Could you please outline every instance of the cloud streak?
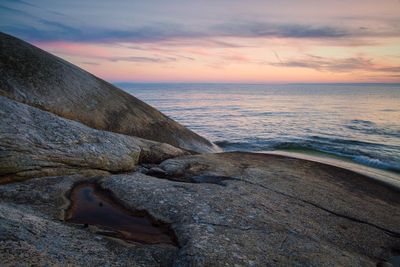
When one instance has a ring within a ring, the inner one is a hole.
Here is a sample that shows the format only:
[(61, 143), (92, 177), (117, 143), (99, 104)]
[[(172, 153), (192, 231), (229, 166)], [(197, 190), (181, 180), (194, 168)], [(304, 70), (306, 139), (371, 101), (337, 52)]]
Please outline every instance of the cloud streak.
[[(59, 41), (92, 42), (131, 42), (146, 43), (182, 39), (212, 38), (219, 37), (258, 38), (275, 38), (316, 39), (336, 39), (347, 38), (381, 36), (382, 32), (376, 33), (362, 29), (354, 31), (331, 27), (319, 27), (307, 25), (276, 25), (255, 23), (236, 25), (229, 25), (212, 27), (203, 31), (196, 31), (188, 29), (180, 29), (173, 25), (150, 25), (133, 28), (106, 30), (94, 28), (79, 29), (57, 22), (41, 19), (37, 21), (44, 26), (42, 30), (27, 25), (23, 26), (8, 26), (5, 31), (15, 32), (27, 38), (39, 41)], [(216, 45), (234, 47), (235, 45), (227, 43), (215, 42)], [(387, 35), (396, 37), (400, 36), (400, 33), (386, 31)]]
[(152, 57), (134, 56), (131, 56), (127, 57), (115, 57), (103, 58), (105, 59), (112, 62), (116, 62), (123, 61), (127, 62), (146, 63), (158, 63), (173, 62), (177, 61), (177, 58), (171, 57)]
[(0, 2), (0, 30), (35, 44), (39, 47), (73, 62), (84, 65), (95, 74), (114, 79), (137, 79), (134, 73), (147, 76), (151, 79), (180, 79), (181, 75), (186, 75), (185, 82), (195, 76), (204, 81), (225, 79), (249, 81), (267, 81), (271, 80), (292, 81), (300, 80), (329, 81), (336, 79), (361, 80), (374, 74), (389, 81), (395, 80), (400, 71), (399, 45), (400, 37), (400, 19), (391, 0), (383, 0), (379, 3), (369, 0), (351, 0), (334, 4), (328, 1), (315, 1), (305, 0), (291, 1), (253, 0), (248, 2), (227, 0), (190, 3), (174, 0), (167, 3), (161, 0), (147, 1), (131, 1), (125, 0), (114, 2), (98, 0), (81, 1), (77, 0), (61, 1), (36, 0), (30, 4), (30, 0), (5, 0)]
[(244, 23), (230, 23), (218, 25), (212, 28), (216, 34), (223, 36), (248, 37), (249, 38), (277, 37), (284, 38), (338, 38), (350, 36), (352, 33), (340, 28), (321, 26), (294, 24), (280, 24), (253, 22), (248, 22)]
[(291, 59), (286, 61), (282, 61), (268, 64), (277, 67), (301, 68), (305, 68), (312, 69), (319, 71), (340, 72), (368, 71), (375, 72), (381, 72), (396, 73), (400, 72), (400, 66), (382, 66), (374, 63), (372, 59), (360, 56), (356, 57), (340, 58), (333, 58), (323, 57), (311, 55), (306, 55), (305, 57), (297, 59)]
[[(346, 28), (335, 26), (327, 26), (289, 23), (274, 23), (254, 21), (238, 22), (227, 22), (216, 24), (207, 25), (199, 29), (195, 29), (175, 23), (148, 23), (144, 25), (119, 27), (115, 27), (110, 29), (99, 28), (92, 26), (73, 27), (70, 23), (60, 22), (35, 16), (17, 8), (18, 7), (11, 8), (0, 4), (1, 13), (11, 15), (10, 19), (15, 21), (1, 26), (2, 30), (32, 41), (56, 41), (117, 43), (122, 42), (149, 43), (155, 43), (165, 41), (188, 39), (187, 40), (225, 37), (244, 38), (283, 38), (306, 39), (323, 39), (334, 40), (381, 36), (400, 37), (400, 31), (398, 28), (389, 26), (375, 31), (367, 27), (350, 28)], [(219, 41), (214, 41), (215, 46), (235, 47), (235, 44)], [(28, 24), (21, 22), (18, 18), (22, 16), (30, 18), (35, 23)]]

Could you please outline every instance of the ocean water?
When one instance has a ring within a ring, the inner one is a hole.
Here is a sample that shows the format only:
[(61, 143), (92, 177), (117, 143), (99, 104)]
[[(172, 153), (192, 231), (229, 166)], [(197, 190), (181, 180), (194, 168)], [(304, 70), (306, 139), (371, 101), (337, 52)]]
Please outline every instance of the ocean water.
[(400, 84), (309, 84), (271, 85), (249, 84), (163, 84), (118, 84), (116, 85), (158, 109), (162, 112), (194, 131), (214, 142), (227, 151), (265, 151), (278, 150), (310, 152), (320, 152), (339, 157), (372, 167), (400, 173)]

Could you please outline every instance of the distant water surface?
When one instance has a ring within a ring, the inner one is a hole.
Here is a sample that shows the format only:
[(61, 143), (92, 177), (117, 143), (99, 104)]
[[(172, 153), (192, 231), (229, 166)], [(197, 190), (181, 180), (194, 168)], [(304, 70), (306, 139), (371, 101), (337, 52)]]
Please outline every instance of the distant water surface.
[(326, 153), (376, 168), (389, 170), (400, 173), (400, 84), (394, 84), (307, 84), (293, 85), (217, 84), (160, 84), (117, 84), (129, 93), (148, 103), (187, 127), (214, 142), (227, 151), (259, 151), (282, 150)]

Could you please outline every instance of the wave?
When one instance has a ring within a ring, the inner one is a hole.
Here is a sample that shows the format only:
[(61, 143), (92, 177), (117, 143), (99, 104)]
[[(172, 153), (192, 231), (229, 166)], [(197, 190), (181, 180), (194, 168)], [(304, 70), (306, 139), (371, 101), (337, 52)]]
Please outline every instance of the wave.
[(353, 159), (354, 161), (362, 164), (380, 169), (391, 170), (400, 173), (400, 164), (392, 164), (385, 162), (381, 161), (380, 159), (372, 158), (365, 156), (354, 156)]
[[(340, 158), (344, 160), (348, 160), (371, 167), (391, 171), (396, 173), (400, 173), (400, 164), (394, 159), (381, 157), (379, 159), (377, 155), (369, 155), (362, 147), (366, 145), (378, 146), (378, 144), (374, 144), (353, 140), (330, 139), (322, 137), (316, 138), (314, 136), (314, 140), (308, 140), (284, 141), (258, 139), (254, 140), (245, 140), (242, 142), (238, 142), (225, 140), (214, 142), (225, 151), (244, 151), (251, 152), (281, 150), (287, 150), (295, 152), (308, 153), (321, 153)], [(354, 146), (353, 148), (342, 145), (347, 143)], [(315, 141), (315, 139), (320, 139), (321, 142)]]
[(261, 112), (259, 113), (255, 113), (256, 115), (263, 116), (277, 116), (294, 117), (298, 115), (294, 112)]
[(348, 123), (343, 126), (346, 127), (346, 128), (352, 130), (360, 132), (365, 134), (372, 135), (379, 135), (395, 137), (400, 137), (400, 129), (397, 128), (399, 127), (389, 125), (383, 126), (379, 126), (375, 123), (370, 121), (365, 120), (361, 120), (355, 119), (357, 120), (352, 120)]

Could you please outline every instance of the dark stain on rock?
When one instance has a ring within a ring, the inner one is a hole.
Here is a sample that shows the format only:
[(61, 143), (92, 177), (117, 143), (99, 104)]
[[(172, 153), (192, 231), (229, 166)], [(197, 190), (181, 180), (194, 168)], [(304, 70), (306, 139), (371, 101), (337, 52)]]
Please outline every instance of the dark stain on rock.
[(227, 185), (223, 182), (226, 180), (237, 180), (237, 179), (227, 176), (216, 175), (210, 174), (189, 175), (178, 173), (171, 174), (158, 167), (155, 167), (148, 170), (144, 171), (145, 174), (151, 176), (163, 179), (165, 179), (178, 182), (191, 183), (202, 183), (215, 184), (223, 186)]
[(71, 223), (80, 224), (84, 226), (92, 225), (101, 229), (100, 234), (119, 238), (127, 241), (145, 244), (168, 244), (179, 247), (177, 239), (169, 224), (157, 220), (145, 211), (136, 210), (134, 211), (126, 209), (108, 190), (103, 189), (95, 183), (85, 183), (76, 185), (72, 190), (70, 194), (71, 204), (66, 213), (66, 221)]
[(140, 170), (144, 174), (162, 179), (165, 179), (178, 182), (191, 183), (202, 183), (215, 184), (223, 186), (226, 186), (225, 180), (238, 180), (237, 178), (209, 173), (206, 172), (206, 165), (198, 164), (189, 164), (182, 169), (178, 169), (171, 173), (156, 165), (149, 165), (141, 164), (144, 168)]
[(226, 184), (223, 182), (226, 180), (235, 180), (232, 178), (227, 176), (209, 175), (199, 175), (191, 177), (192, 182), (195, 183), (209, 183), (221, 185), (225, 186)]

